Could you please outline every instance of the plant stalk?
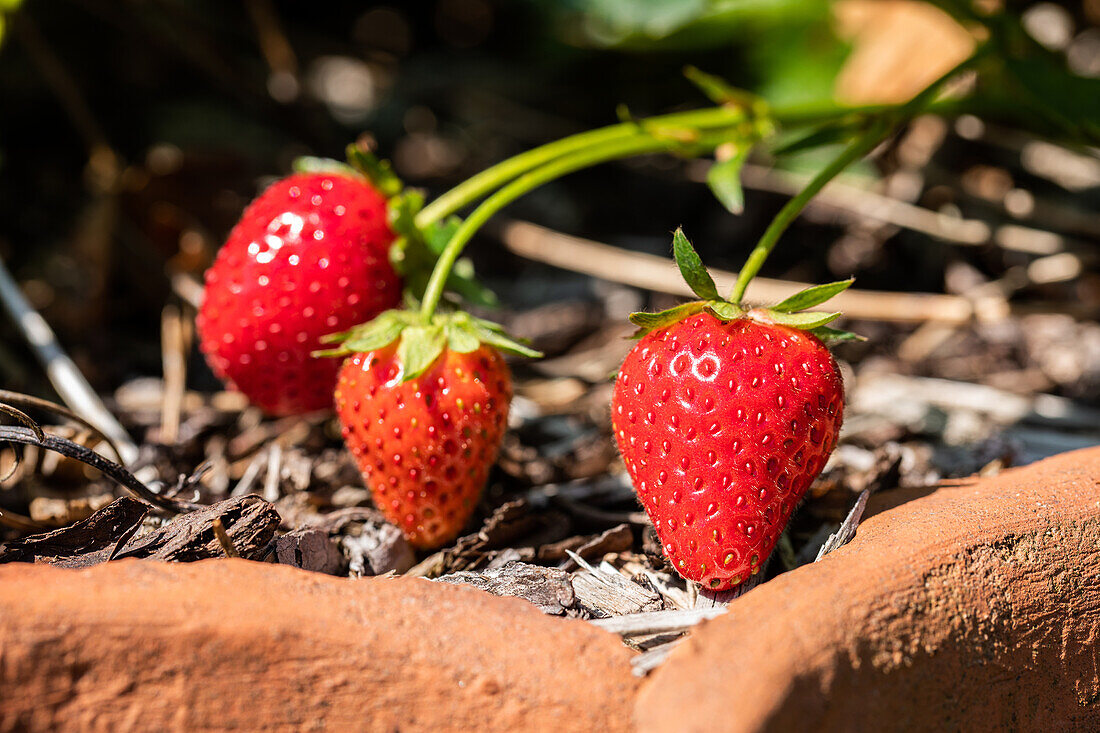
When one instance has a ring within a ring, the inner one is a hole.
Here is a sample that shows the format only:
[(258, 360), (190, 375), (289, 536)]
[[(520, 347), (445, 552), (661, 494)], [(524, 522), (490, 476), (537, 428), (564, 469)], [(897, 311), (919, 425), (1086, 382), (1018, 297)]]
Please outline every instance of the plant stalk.
[(982, 44), (967, 58), (945, 73), (906, 103), (884, 110), (864, 133), (850, 144), (840, 155), (821, 171), (793, 198), (789, 200), (772, 221), (748, 257), (737, 278), (729, 300), (739, 306), (751, 280), (757, 275), (783, 233), (812, 198), (830, 181), (854, 162), (860, 159), (881, 143), (901, 125), (927, 109), (934, 101), (941, 87), (953, 77), (977, 63), (989, 50), (988, 44)]
[[(633, 135), (558, 157), (519, 176), (484, 200), (462, 223), (451, 238), (437, 261), (426, 289), (420, 312), (427, 319), (434, 313), (444, 291), (447, 278), (463, 248), (480, 228), (495, 214), (516, 199), (541, 185), (578, 170), (615, 159), (680, 149), (685, 143), (656, 136), (636, 128)], [(708, 152), (731, 139), (731, 129), (714, 129), (687, 143), (691, 153), (698, 154)]]
[(416, 215), (416, 226), (423, 227), (440, 220), (474, 202), (516, 178), (557, 158), (584, 150), (598, 151), (604, 146), (614, 146), (647, 130), (676, 129), (704, 132), (727, 128), (745, 122), (747, 118), (743, 109), (722, 106), (656, 116), (637, 121), (629, 121), (576, 134), (541, 146), (512, 157), (477, 174), (435, 199)]

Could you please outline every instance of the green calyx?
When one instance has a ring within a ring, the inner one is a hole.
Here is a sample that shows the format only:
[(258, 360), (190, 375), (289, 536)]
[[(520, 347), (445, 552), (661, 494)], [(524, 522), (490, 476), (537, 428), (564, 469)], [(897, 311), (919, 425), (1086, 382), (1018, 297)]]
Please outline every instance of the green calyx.
[(298, 173), (329, 173), (356, 178), (366, 178), (374, 188), (388, 199), (400, 194), (405, 185), (394, 172), (389, 161), (377, 157), (371, 150), (368, 142), (350, 144), (346, 149), (347, 162), (326, 158), (303, 156), (296, 159), (291, 166)]
[(397, 356), (402, 368), (402, 382), (412, 380), (424, 373), (443, 352), (445, 348), (458, 353), (471, 353), (486, 344), (506, 352), (537, 359), (541, 354), (509, 336), (499, 324), (475, 317), (465, 312), (437, 313), (426, 319), (419, 312), (407, 310), (389, 310), (370, 321), (344, 332), (327, 335), (323, 341), (339, 345), (331, 349), (314, 352), (314, 357), (338, 357), (357, 352), (376, 351), (397, 342)]
[(633, 338), (640, 338), (652, 331), (662, 329), (695, 314), (706, 312), (723, 321), (746, 318), (765, 323), (777, 324), (811, 332), (823, 341), (838, 342), (864, 339), (856, 334), (831, 328), (827, 325), (841, 316), (841, 312), (819, 312), (805, 310), (824, 303), (851, 286), (855, 280), (851, 279), (811, 287), (797, 293), (773, 306), (760, 308), (747, 308), (741, 304), (721, 297), (713, 280), (696, 251), (680, 228), (673, 234), (673, 252), (675, 260), (685, 281), (700, 300), (685, 303), (657, 313), (632, 313), (629, 320), (638, 327)]

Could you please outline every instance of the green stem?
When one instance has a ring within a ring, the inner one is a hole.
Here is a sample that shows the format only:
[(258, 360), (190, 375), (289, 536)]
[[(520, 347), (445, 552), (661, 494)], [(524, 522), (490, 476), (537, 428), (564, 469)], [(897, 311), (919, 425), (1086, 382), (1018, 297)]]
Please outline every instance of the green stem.
[[(422, 301), (421, 314), (429, 319), (438, 305), (450, 272), (463, 248), (480, 228), (495, 214), (514, 200), (534, 189), (561, 176), (610, 160), (677, 149), (680, 143), (657, 137), (648, 132), (640, 132), (636, 128), (632, 136), (606, 142), (598, 147), (580, 150), (554, 159), (520, 176), (495, 192), (466, 217), (452, 236), (436, 263)], [(703, 154), (732, 139), (728, 130), (712, 130), (690, 143), (692, 153)]]
[(737, 278), (729, 300), (739, 305), (751, 281), (758, 273), (783, 233), (812, 198), (831, 180), (853, 163), (868, 153), (884, 140), (900, 125), (926, 110), (933, 102), (942, 85), (962, 71), (972, 66), (989, 51), (988, 44), (977, 47), (972, 55), (948, 71), (906, 103), (892, 108), (885, 109), (868, 130), (850, 144), (842, 153), (812, 179), (809, 184), (785, 205), (772, 221), (748, 257)]
[(729, 300), (733, 303), (740, 304), (749, 283), (757, 274), (783, 233), (811, 199), (831, 180), (851, 164), (868, 153), (885, 138), (890, 128), (885, 125), (879, 124), (866, 134), (855, 141), (813, 179), (794, 198), (790, 199), (774, 218), (750, 254), (739, 273)]
[(573, 135), (530, 150), (501, 162), (472, 177), (435, 199), (416, 215), (416, 225), (422, 228), (447, 216), (480, 199), (490, 192), (526, 173), (557, 158), (588, 149), (599, 150), (606, 146), (614, 146), (625, 139), (630, 139), (646, 129), (677, 128), (702, 132), (731, 126), (746, 121), (745, 111), (726, 107), (715, 107), (669, 114), (640, 120), (621, 123)]

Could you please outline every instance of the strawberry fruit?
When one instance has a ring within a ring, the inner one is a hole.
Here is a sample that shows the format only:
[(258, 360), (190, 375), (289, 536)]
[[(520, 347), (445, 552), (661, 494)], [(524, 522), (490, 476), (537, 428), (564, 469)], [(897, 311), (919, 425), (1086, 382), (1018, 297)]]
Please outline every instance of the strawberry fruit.
[(346, 445), (354, 457), (378, 509), (403, 532), (413, 547), (436, 548), (454, 539), (469, 520), (500, 447), (512, 395), (511, 376), (499, 349), (531, 356), (538, 354), (507, 338), (497, 326), (461, 312), (436, 315), (426, 319), (409, 311), (389, 311), (370, 323), (334, 338), (344, 343), (328, 355), (350, 354), (341, 367), (335, 393), (336, 407)]
[(347, 329), (397, 305), (403, 284), (387, 257), (394, 235), (387, 221), (387, 199), (366, 177), (348, 169), (294, 174), (273, 184), (248, 206), (206, 275), (204, 298), (197, 320), (202, 349), (213, 371), (269, 414), (286, 415), (330, 408), (339, 363), (311, 356), (325, 334)]
[(702, 299), (658, 314), (633, 314), (642, 338), (625, 359), (614, 388), (612, 407), (614, 433), (629, 474), (670, 560), (682, 576), (717, 591), (737, 586), (758, 571), (775, 546), (789, 518), (834, 449), (842, 419), (844, 386), (835, 361), (819, 337), (846, 339), (854, 336), (823, 327), (840, 314), (796, 312), (819, 304), (849, 286), (851, 280), (810, 288), (771, 308), (748, 310), (722, 299), (685, 236), (677, 230), (674, 240), (675, 257), (687, 281)]

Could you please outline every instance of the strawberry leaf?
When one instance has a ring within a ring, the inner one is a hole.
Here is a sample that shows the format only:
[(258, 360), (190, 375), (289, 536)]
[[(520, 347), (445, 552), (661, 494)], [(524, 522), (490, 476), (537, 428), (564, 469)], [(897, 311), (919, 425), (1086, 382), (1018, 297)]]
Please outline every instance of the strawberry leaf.
[(691, 315), (701, 312), (706, 304), (700, 301), (685, 303), (670, 309), (656, 313), (636, 312), (629, 316), (630, 322), (639, 327), (632, 337), (639, 338), (652, 331), (667, 327)]
[(378, 191), (388, 198), (395, 196), (403, 190), (403, 183), (393, 171), (389, 161), (378, 158), (364, 146), (353, 142), (345, 149), (349, 165), (367, 177)]
[[(398, 235), (390, 249), (389, 256), (394, 269), (403, 277), (406, 297), (418, 302), (422, 298), (437, 259), (460, 224), (462, 219), (452, 216), (440, 222), (434, 222), (421, 229), (415, 223), (415, 217), (424, 205), (423, 192), (407, 189), (389, 200), (389, 224)], [(478, 281), (471, 261), (465, 258), (456, 263), (446, 280), (445, 289), (472, 303), (488, 307), (495, 307), (500, 304), (494, 293)]]
[(313, 352), (314, 357), (330, 357), (341, 356), (356, 352), (372, 351), (385, 347), (397, 339), (405, 328), (411, 324), (415, 315), (408, 311), (391, 310), (381, 314), (374, 319), (344, 332), (325, 335), (321, 340), (326, 343), (339, 343), (338, 347)]
[(506, 334), (501, 326), (492, 322), (480, 319), (473, 319), (480, 340), (506, 352), (530, 358), (539, 358), (543, 356), (542, 352), (535, 350)]
[(725, 160), (716, 162), (709, 168), (706, 179), (709, 188), (721, 204), (730, 212), (736, 214), (742, 213), (744, 206), (744, 195), (741, 180), (741, 171), (751, 149), (747, 147), (742, 149), (738, 149), (733, 156)]
[(821, 304), (847, 289), (853, 284), (854, 278), (811, 287), (792, 295), (778, 304), (771, 307), (771, 310), (783, 313), (792, 313), (816, 306)]
[(401, 340), (398, 346), (397, 355), (402, 367), (402, 382), (407, 382), (419, 376), (439, 357), (447, 343), (447, 339), (443, 327), (436, 325), (418, 325), (406, 327), (401, 336)]
[(720, 319), (724, 321), (732, 320), (744, 316), (744, 311), (739, 305), (720, 300), (715, 301), (711, 301), (706, 304), (706, 310)]
[(702, 299), (708, 301), (721, 299), (713, 280), (703, 264), (701, 259), (683, 232), (681, 227), (674, 232), (673, 245), (674, 258), (685, 280), (694, 293)]
[(765, 317), (768, 321), (802, 330), (811, 330), (825, 325), (840, 317), (842, 314), (838, 312), (830, 313), (813, 312), (791, 313), (783, 313), (770, 310), (766, 310)]
[(842, 120), (823, 124), (806, 133), (795, 136), (789, 138), (772, 149), (771, 154), (776, 157), (791, 155), (808, 150), (846, 143), (867, 124), (861, 120)]
[(468, 322), (464, 323), (452, 320), (443, 325), (447, 340), (448, 349), (458, 353), (469, 353), (477, 350), (481, 345), (481, 340), (475, 325)]
[(749, 92), (735, 87), (720, 77), (704, 72), (693, 66), (686, 66), (683, 71), (684, 76), (715, 104), (743, 107), (749, 107), (757, 103), (757, 98)]
[(831, 328), (827, 326), (822, 326), (809, 330), (812, 334), (827, 344), (854, 341), (867, 341), (866, 337), (850, 332)]

